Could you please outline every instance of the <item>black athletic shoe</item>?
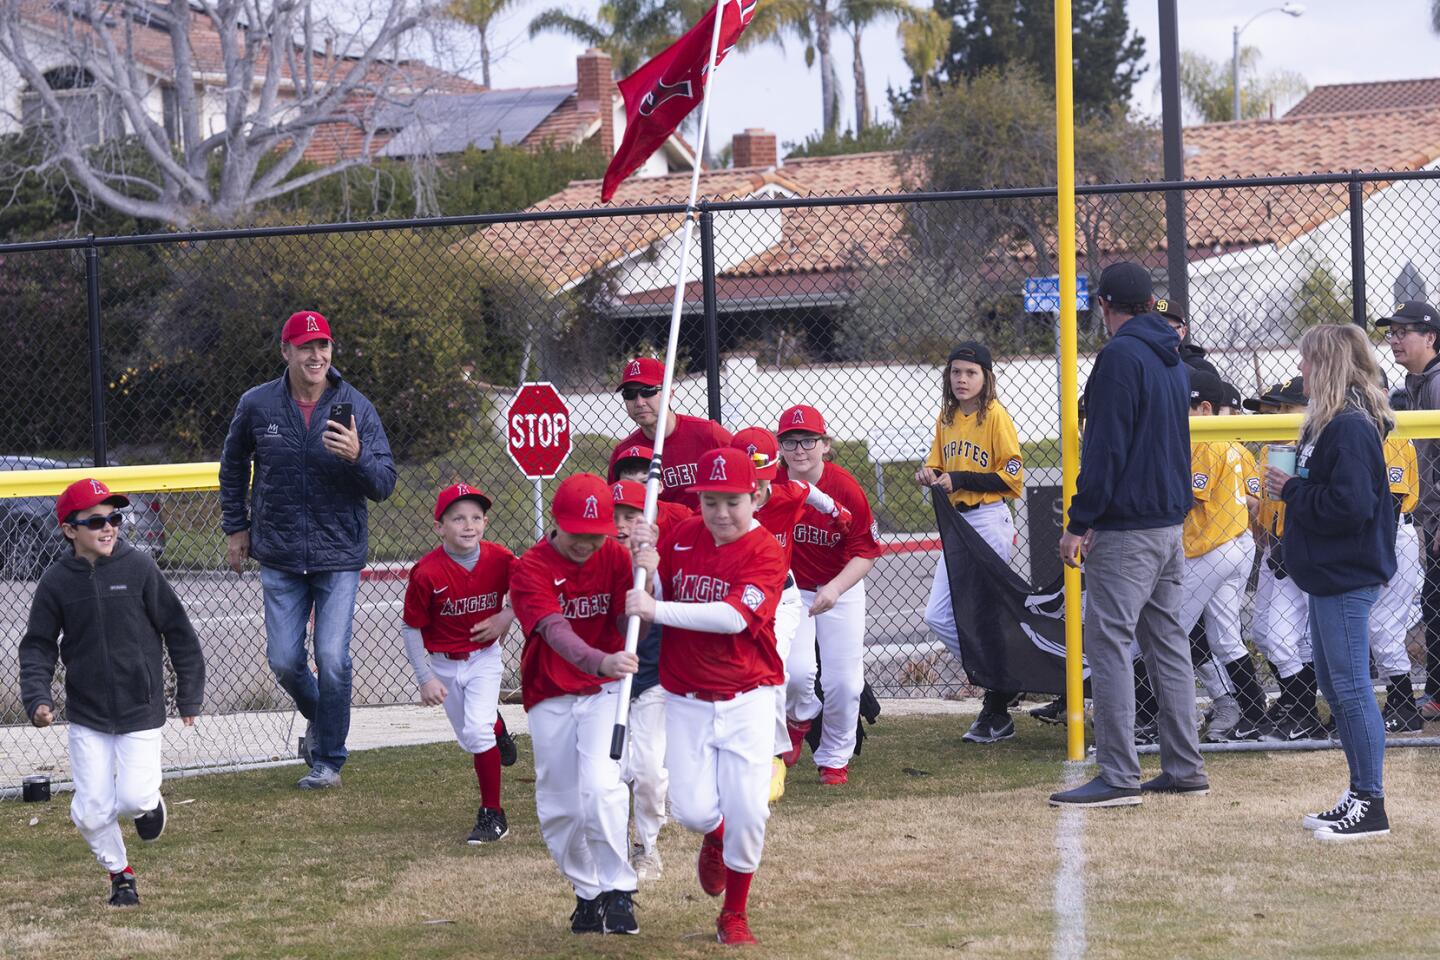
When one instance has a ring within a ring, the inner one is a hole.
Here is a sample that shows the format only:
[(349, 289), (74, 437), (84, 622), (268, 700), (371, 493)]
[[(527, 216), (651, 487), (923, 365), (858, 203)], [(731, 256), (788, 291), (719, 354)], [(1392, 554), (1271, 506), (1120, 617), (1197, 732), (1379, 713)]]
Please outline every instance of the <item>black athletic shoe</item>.
[(496, 744), (500, 752), (501, 767), (508, 767), (514, 765), (518, 758), (518, 750), (514, 739), (509, 732), (502, 717), (498, 717), (498, 731), (496, 737)]
[(1384, 806), (1384, 798), (1353, 794), (1351, 804), (1345, 816), (1339, 820), (1317, 829), (1314, 834), (1315, 839), (1328, 842), (1344, 842), (1388, 835), (1390, 829)]
[(475, 827), (467, 838), (467, 844), (477, 845), (499, 841), (508, 835), (508, 825), (505, 814), (501, 809), (481, 807), (478, 813)]
[(577, 934), (604, 932), (603, 913), (603, 894), (593, 899), (587, 900), (576, 895), (576, 908), (571, 915), (571, 932)]
[(634, 914), (633, 903), (633, 891), (623, 891), (615, 890), (602, 893), (599, 899), (602, 905), (603, 923), (603, 932), (607, 934), (638, 934), (639, 928)]
[(111, 891), (108, 901), (109, 905), (115, 907), (125, 907), (138, 905), (140, 901), (138, 894), (138, 889), (134, 873), (127, 868), (121, 874), (111, 874)]
[(1203, 796), (1209, 794), (1210, 786), (1207, 780), (1184, 784), (1178, 783), (1167, 773), (1163, 772), (1156, 777), (1142, 783), (1140, 789), (1142, 793), (1149, 793)]
[(1015, 737), (1014, 723), (1008, 713), (998, 714), (982, 711), (970, 728), (962, 737), (962, 741), (974, 743), (992, 743)]
[(1353, 793), (1347, 788), (1338, 799), (1334, 807), (1324, 812), (1305, 815), (1302, 820), (1302, 828), (1309, 830), (1314, 830), (1329, 826), (1344, 818), (1348, 812), (1354, 799)]
[(1424, 727), (1424, 722), (1413, 700), (1397, 700), (1393, 705), (1387, 704), (1383, 712), (1386, 731), (1392, 733), (1408, 733), (1421, 731)]
[(1279, 739), (1274, 727), (1267, 719), (1251, 720), (1243, 718), (1232, 730), (1228, 739), (1237, 742), (1273, 741)]
[(1065, 724), (1067, 720), (1067, 707), (1064, 698), (1058, 698), (1046, 704), (1028, 710), (1028, 715), (1040, 722), (1050, 724)]
[(159, 802), (155, 808), (142, 814), (134, 819), (135, 828), (140, 839), (146, 842), (151, 842), (157, 839), (163, 834), (167, 820), (167, 811), (165, 802), (162, 795)]
[(1283, 741), (1309, 740), (1314, 739), (1324, 740), (1329, 738), (1325, 728), (1307, 707), (1297, 706), (1286, 713), (1274, 727), (1274, 734), (1277, 739)]

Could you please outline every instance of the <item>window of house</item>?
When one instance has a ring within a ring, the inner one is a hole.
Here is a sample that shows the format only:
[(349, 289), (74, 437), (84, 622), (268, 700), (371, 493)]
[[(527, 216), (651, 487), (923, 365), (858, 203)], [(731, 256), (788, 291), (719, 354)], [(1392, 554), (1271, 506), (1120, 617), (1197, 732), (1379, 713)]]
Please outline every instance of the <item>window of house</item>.
[[(69, 123), (77, 139), (84, 145), (94, 145), (124, 135), (124, 122), (118, 106), (102, 88), (96, 85), (93, 75), (83, 67), (69, 66), (52, 69), (44, 74), (46, 84), (55, 95), (60, 110)], [(30, 90), (21, 95), (21, 124), (29, 130), (52, 121), (38, 92)]]

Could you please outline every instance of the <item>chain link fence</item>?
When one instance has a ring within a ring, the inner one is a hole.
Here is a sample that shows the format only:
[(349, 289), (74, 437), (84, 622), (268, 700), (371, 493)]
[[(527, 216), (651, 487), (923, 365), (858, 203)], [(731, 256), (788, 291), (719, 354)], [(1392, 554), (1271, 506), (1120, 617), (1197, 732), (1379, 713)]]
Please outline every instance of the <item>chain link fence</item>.
[[(394, 496), (371, 508), (370, 566), (360, 586), (353, 646), (356, 705), (412, 703), (417, 695), (398, 635), (405, 569), (435, 543), (429, 516), (437, 488), (460, 479), (483, 486), (495, 501), (487, 536), (521, 552), (536, 536), (535, 490), (507, 457), (502, 412), (522, 380), (550, 380), (569, 403), (574, 449), (564, 470), (604, 472), (610, 451), (633, 427), (614, 388), (627, 357), (663, 351), (683, 209), (676, 205), (626, 209), (540, 210), (515, 215), (0, 245), (0, 320), (8, 348), (0, 360), (0, 454), (11, 471), (67, 464), (152, 464), (216, 460), (237, 398), (248, 388), (282, 374), (277, 331), (292, 310), (318, 309), (333, 323), (336, 368), (377, 404), (400, 468)], [(935, 514), (912, 477), (928, 450), (940, 404), (943, 361), (956, 340), (980, 339), (993, 349), (1000, 399), (1014, 420), (1025, 458), (1024, 495), (1015, 501), (1014, 571), (1040, 590), (1058, 581), (1060, 460), (1053, 189), (925, 195), (754, 199), (702, 205), (700, 254), (686, 286), (674, 409), (739, 427), (775, 427), (779, 411), (796, 402), (818, 406), (831, 426), (834, 462), (854, 474), (871, 500), (885, 551), (868, 578), (867, 677), (880, 696), (970, 696), (966, 674), (922, 621), (937, 555)], [(1295, 341), (1307, 325), (1379, 316), (1396, 300), (1426, 297), (1440, 266), (1440, 173), (1421, 172), (1185, 184), (1188, 277), (1173, 276), (1167, 264), (1164, 190), (1152, 184), (1080, 188), (1080, 274), (1093, 285), (1104, 265), (1121, 258), (1141, 261), (1188, 319), (1190, 341), (1248, 398), (1299, 372)], [(216, 493), (140, 497), (126, 535), (149, 545), (186, 602), (209, 656), (206, 731), (216, 743), (201, 764), (286, 753), (290, 706), (266, 667), (258, 575), (226, 572)], [(12, 637), (21, 637), (35, 577), (59, 547), (46, 499), (0, 500), (0, 602)], [(1264, 559), (1250, 542), (1228, 598), (1247, 659), (1268, 694), (1278, 691), (1267, 654), (1269, 636), (1304, 631), (1292, 605), (1268, 603)], [(12, 641), (0, 656), (0, 728), (11, 767), (43, 767), (64, 754), (56, 734), (24, 728)], [(1104, 337), (1097, 307), (1081, 301), (1081, 381)], [(1412, 598), (1403, 601), (1414, 667), (1423, 668)], [(520, 637), (506, 640), (507, 687), (515, 687)], [(1228, 673), (1199, 688), (1206, 701), (1227, 696)], [(1376, 353), (1393, 384), (1402, 378), (1378, 337)], [(1266, 539), (1260, 516), (1240, 524), (1258, 545)]]

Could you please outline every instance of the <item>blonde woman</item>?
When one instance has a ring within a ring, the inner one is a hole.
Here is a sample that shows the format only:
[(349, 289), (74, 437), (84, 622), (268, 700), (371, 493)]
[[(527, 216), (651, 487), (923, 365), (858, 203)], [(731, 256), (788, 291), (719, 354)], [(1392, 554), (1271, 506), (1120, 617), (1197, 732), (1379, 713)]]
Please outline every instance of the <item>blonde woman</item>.
[(1394, 421), (1369, 342), (1355, 325), (1324, 325), (1310, 329), (1299, 342), (1304, 391), (1309, 400), (1299, 439), (1294, 477), (1271, 465), (1266, 468), (1266, 490), (1284, 501), (1287, 515), (1282, 542), (1288, 573), (1308, 595), (1309, 627), (1317, 679), (1332, 711), (1349, 770), (1350, 782), (1333, 809), (1304, 817), (1303, 824), (1320, 841), (1346, 841), (1388, 835), (1383, 793), (1384, 725), (1370, 681), (1369, 618), (1382, 586), (1394, 575), (1396, 525), (1382, 444)]

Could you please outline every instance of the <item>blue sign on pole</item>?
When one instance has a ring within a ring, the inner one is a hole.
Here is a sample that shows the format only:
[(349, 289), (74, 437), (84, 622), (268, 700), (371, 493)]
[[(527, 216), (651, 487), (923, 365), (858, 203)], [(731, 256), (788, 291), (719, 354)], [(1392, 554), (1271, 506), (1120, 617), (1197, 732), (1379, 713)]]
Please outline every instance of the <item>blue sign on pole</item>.
[[(1058, 313), (1060, 308), (1059, 299), (1059, 276), (1053, 276), (1027, 278), (1023, 283), (1024, 312), (1037, 313)], [(1077, 310), (1084, 311), (1090, 308), (1088, 289), (1088, 277), (1083, 274), (1077, 275), (1076, 292)]]

